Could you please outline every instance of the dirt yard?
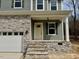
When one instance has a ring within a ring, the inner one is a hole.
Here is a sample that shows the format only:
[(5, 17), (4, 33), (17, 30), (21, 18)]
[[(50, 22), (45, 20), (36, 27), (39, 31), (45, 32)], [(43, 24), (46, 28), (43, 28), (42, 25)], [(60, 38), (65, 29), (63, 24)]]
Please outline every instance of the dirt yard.
[(77, 41), (71, 41), (72, 43), (72, 52), (68, 53), (59, 53), (53, 54), (53, 53), (49, 55), (49, 59), (79, 59), (79, 41), (75, 42)]

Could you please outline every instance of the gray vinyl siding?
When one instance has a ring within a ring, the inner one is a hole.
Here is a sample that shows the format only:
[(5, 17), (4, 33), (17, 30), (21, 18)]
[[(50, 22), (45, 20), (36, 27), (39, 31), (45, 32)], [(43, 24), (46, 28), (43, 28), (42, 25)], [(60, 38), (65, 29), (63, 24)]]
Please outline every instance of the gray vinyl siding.
[[(62, 23), (60, 22), (55, 22), (57, 23), (57, 27), (56, 31), (57, 31), (56, 35), (48, 35), (48, 33), (46, 33), (47, 29), (46, 31), (47, 27), (46, 29), (46, 23), (44, 21), (43, 26), (44, 35), (43, 33), (44, 36), (44, 40), (64, 40), (64, 34), (63, 36), (64, 33), (62, 29)], [(53, 22), (53, 21), (52, 20), (52, 22)], [(62, 32), (63, 32), (63, 33), (62, 34)]]
[(30, 0), (24, 0), (24, 7), (20, 9), (15, 9), (11, 7), (12, 5), (12, 0), (1, 0), (1, 6), (0, 10), (30, 10), (31, 2)]
[(36, 1), (34, 0), (33, 3), (33, 10), (36, 10)]
[[(1, 6), (0, 10), (30, 10), (31, 6), (31, 0), (24, 0), (24, 8), (18, 9), (16, 9), (12, 8), (12, 0), (1, 0)], [(33, 10), (36, 10), (36, 1), (34, 0), (33, 3)], [(61, 0), (59, 0), (58, 5), (58, 10), (61, 10)], [(45, 0), (44, 4), (45, 2), (45, 10), (47, 10), (47, 0)]]

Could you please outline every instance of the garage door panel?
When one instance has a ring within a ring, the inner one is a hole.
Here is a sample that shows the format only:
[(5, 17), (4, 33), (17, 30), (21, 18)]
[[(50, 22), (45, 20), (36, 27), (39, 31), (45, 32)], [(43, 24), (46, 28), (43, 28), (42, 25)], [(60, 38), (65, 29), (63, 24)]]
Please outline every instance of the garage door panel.
[(0, 36), (0, 52), (21, 52), (22, 51), (21, 46), (22, 48), (22, 36)]

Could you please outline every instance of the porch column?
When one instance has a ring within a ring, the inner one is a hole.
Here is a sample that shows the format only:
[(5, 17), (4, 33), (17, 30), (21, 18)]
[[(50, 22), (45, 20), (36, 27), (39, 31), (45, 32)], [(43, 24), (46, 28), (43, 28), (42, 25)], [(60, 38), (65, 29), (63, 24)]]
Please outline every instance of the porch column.
[(31, 12), (33, 9), (33, 0), (31, 0)]
[(63, 19), (62, 21), (62, 38), (64, 41), (64, 30), (63, 23)]
[(65, 29), (66, 35), (66, 41), (70, 41), (69, 38), (69, 27), (68, 20), (68, 16), (65, 21), (65, 25), (66, 31)]

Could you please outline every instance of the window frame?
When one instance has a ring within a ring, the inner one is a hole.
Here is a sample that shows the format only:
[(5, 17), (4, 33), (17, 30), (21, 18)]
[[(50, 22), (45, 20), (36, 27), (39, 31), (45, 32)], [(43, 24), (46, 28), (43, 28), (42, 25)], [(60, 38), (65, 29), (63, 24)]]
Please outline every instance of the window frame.
[[(56, 35), (56, 22), (48, 22), (48, 35)], [(55, 33), (54, 34), (50, 34), (49, 31), (50, 27), (49, 29), (49, 24), (54, 24), (55, 28), (51, 28), (55, 30)]]
[[(58, 0), (56, 0), (56, 10), (58, 10)], [(51, 3), (51, 0), (50, 1), (50, 9), (52, 12), (51, 5), (52, 7)]]
[(38, 2), (37, 4), (38, 0), (36, 0), (36, 11), (44, 11), (45, 9), (45, 0), (43, 0), (43, 9), (39, 9), (37, 8), (38, 6), (37, 7)]
[[(17, 9), (21, 9), (22, 7), (22, 1), (23, 0), (19, 1), (14, 0), (14, 8)], [(21, 7), (16, 7), (15, 4), (17, 2), (21, 2)]]

